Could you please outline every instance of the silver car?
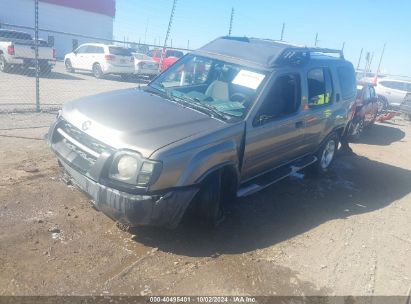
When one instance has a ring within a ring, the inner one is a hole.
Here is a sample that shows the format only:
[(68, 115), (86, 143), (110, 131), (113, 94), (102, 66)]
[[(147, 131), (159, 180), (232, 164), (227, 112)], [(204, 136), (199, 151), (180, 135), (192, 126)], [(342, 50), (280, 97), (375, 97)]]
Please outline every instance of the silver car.
[[(49, 130), (47, 141), (60, 163), (76, 185), (90, 196), (98, 209), (120, 222), (131, 226), (150, 225), (176, 227), (188, 209), (214, 225), (221, 221), (227, 203), (234, 198), (250, 195), (311, 164), (317, 172), (326, 172), (332, 165), (338, 144), (352, 114), (351, 110), (356, 96), (356, 84), (353, 65), (345, 60), (341, 52), (327, 49), (303, 48), (267, 40), (229, 37), (222, 37), (183, 57), (144, 88), (128, 89), (101, 94), (66, 103), (61, 113)], [(320, 53), (330, 53), (335, 56), (327, 56)]]

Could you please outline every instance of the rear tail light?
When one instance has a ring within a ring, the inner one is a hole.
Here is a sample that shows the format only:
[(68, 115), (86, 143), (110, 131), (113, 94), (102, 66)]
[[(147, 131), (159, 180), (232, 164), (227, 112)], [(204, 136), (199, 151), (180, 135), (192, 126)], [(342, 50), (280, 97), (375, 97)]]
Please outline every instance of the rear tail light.
[(14, 45), (10, 45), (7, 47), (7, 51), (8, 55), (15, 55), (15, 52)]
[(53, 58), (56, 58), (56, 51), (57, 50), (53, 49)]
[(105, 55), (105, 60), (107, 61), (111, 61), (115, 60), (115, 56), (113, 55)]

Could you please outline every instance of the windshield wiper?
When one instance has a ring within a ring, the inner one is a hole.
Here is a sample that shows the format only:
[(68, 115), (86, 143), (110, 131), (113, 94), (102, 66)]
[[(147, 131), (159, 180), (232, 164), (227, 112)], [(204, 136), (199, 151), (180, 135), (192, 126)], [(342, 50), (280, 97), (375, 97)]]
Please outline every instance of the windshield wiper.
[(182, 95), (184, 96), (172, 96), (174, 97), (181, 100), (186, 105), (197, 110), (199, 110), (208, 114), (212, 117), (221, 118), (219, 119), (227, 120), (227, 116), (224, 114), (220, 112), (214, 107), (210, 105), (201, 102), (198, 98), (186, 96), (187, 95)]

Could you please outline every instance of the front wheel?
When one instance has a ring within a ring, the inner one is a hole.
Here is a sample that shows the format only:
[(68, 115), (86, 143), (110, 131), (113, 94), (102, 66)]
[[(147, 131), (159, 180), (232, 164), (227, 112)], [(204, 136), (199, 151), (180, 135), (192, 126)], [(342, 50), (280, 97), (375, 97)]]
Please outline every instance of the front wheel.
[(197, 215), (201, 218), (205, 220), (210, 226), (215, 227), (224, 220), (224, 213), (222, 201), (221, 176), (221, 172), (219, 171), (209, 176), (202, 184), (202, 186), (196, 198), (196, 207)]
[(74, 73), (75, 71), (70, 60), (68, 58), (65, 62), (65, 68), (68, 73)]

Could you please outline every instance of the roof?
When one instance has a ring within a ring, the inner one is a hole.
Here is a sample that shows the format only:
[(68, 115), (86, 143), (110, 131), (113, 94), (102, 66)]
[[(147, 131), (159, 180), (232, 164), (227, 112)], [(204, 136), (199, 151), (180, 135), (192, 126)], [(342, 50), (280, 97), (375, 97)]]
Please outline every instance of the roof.
[(39, 0), (42, 2), (58, 5), (91, 12), (104, 15), (111, 17), (115, 17), (116, 9), (116, 4), (115, 0)]
[(221, 56), (248, 62), (260, 66), (267, 68), (271, 68), (277, 65), (285, 62), (298, 63), (307, 58), (309, 58), (311, 53), (333, 54), (339, 54), (340, 58), (344, 59), (342, 51), (322, 48), (311, 48), (302, 46), (298, 46), (278, 41), (264, 39), (241, 37), (226, 37), (228, 36), (218, 38), (207, 44), (198, 50), (197, 53)]

